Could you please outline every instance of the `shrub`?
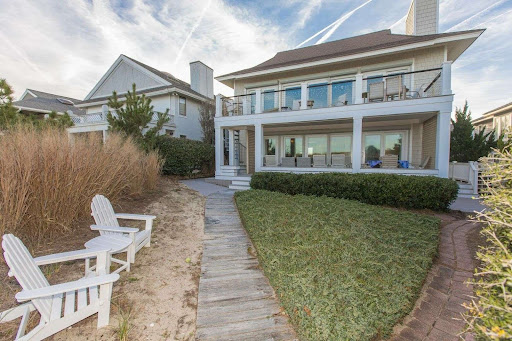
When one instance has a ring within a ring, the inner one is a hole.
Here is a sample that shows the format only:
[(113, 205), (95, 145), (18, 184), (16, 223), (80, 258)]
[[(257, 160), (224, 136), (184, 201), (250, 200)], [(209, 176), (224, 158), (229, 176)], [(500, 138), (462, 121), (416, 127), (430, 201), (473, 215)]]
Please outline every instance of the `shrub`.
[(356, 174), (334, 173), (308, 174), (274, 173), (266, 172), (253, 174), (251, 181), (251, 188), (275, 191), (293, 195), (300, 194), (331, 197), (355, 200), (374, 205), (420, 209), (445, 210), (456, 199), (458, 187), (455, 181), (429, 176), (409, 176), (389, 174)]
[(90, 216), (90, 201), (95, 194), (103, 194), (115, 203), (121, 196), (141, 194), (144, 190), (155, 188), (161, 167), (161, 161), (155, 152), (147, 154), (143, 152), (129, 139), (123, 138), (116, 134), (111, 134), (104, 145), (98, 136), (78, 137), (71, 141), (65, 130), (53, 128), (39, 129), (29, 125), (15, 127), (0, 138), (0, 235), (7, 232), (15, 234), (30, 243), (36, 243), (73, 228), (79, 219)]
[(174, 138), (167, 136), (159, 136), (156, 141), (156, 148), (164, 160), (163, 169), (163, 173), (167, 175), (179, 175), (183, 176), (193, 174), (194, 170), (207, 174), (211, 173), (214, 168), (215, 151), (213, 146), (204, 142), (178, 138)]
[(475, 333), (478, 339), (493, 340), (512, 340), (512, 218), (512, 151), (510, 145), (501, 152), (497, 151), (493, 158), (500, 162), (491, 162), (486, 157), (483, 162), (488, 169), (483, 177), (486, 188), (483, 198), (483, 202), (489, 209), (478, 214), (477, 220), (483, 222), (485, 226), (481, 233), (487, 238), (487, 246), (481, 247), (477, 255), (482, 264), (476, 272), (477, 281), (474, 282), (476, 301), (472, 302), (466, 318), (469, 323), (469, 330)]

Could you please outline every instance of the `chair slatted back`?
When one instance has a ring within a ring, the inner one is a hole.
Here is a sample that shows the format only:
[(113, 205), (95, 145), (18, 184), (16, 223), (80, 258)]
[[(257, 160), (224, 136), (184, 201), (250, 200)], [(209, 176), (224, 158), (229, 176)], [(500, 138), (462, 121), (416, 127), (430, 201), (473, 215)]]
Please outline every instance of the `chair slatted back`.
[(332, 166), (339, 167), (345, 167), (346, 165), (345, 155), (343, 154), (332, 154)]
[(295, 167), (295, 157), (282, 157), (281, 160), (281, 166), (284, 167)]
[(316, 167), (326, 167), (326, 155), (313, 155), (313, 165)]
[[(119, 227), (118, 221), (115, 215), (115, 212), (110, 202), (107, 198), (102, 195), (96, 195), (93, 199), (91, 203), (91, 207), (92, 215), (95, 221), (96, 225), (105, 226), (115, 227)], [(119, 234), (115, 232), (100, 231), (100, 234)]]
[[(25, 246), (20, 239), (11, 234), (5, 234), (2, 239), (2, 247), (4, 251), (4, 258), (11, 272), (24, 290), (33, 290), (49, 286), (49, 283), (40, 269), (36, 264), (33, 258)], [(49, 321), (50, 317), (52, 300), (52, 298), (38, 299), (32, 301), (44, 321)]]
[(375, 83), (370, 83), (369, 86), (369, 90), (368, 99), (370, 100), (383, 99), (384, 97), (384, 82), (377, 82)]
[(311, 166), (311, 161), (312, 161), (310, 157), (297, 157), (297, 167), (302, 168), (312, 167)]
[(277, 157), (274, 155), (269, 155), (265, 156), (265, 165), (269, 167), (273, 167), (277, 166)]
[(389, 95), (399, 95), (401, 89), (400, 85), (401, 81), (401, 77), (399, 76), (395, 76), (393, 77), (388, 77), (386, 80), (386, 94)]
[(398, 168), (398, 156), (396, 155), (385, 155), (381, 157), (382, 163), (382, 167), (385, 168)]

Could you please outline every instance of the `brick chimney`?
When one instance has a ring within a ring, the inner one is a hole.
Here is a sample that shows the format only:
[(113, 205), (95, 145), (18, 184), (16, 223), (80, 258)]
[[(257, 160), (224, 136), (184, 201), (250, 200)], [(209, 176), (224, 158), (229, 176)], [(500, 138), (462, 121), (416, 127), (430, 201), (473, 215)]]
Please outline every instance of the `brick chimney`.
[(439, 0), (412, 0), (406, 20), (406, 35), (425, 35), (438, 33), (439, 29)]
[(206, 97), (213, 98), (213, 69), (212, 69), (200, 61), (190, 62), (190, 69), (191, 89), (198, 92)]

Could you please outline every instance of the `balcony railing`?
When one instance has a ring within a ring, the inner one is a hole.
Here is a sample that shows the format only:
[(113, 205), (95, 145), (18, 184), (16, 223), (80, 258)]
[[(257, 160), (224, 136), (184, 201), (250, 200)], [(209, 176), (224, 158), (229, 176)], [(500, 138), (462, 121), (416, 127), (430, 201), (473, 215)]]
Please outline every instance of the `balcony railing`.
[(383, 75), (377, 75), (365, 77), (359, 75), (354, 79), (335, 81), (313, 84), (303, 84), (282, 89), (258, 90), (251, 93), (229, 97), (221, 96), (218, 100), (217, 116), (237, 116), (264, 113), (281, 112), (343, 106), (366, 103), (393, 101), (401, 101), (421, 98), (425, 98), (451, 94), (450, 69), (450, 63), (443, 67), (407, 72), (400, 72)]
[[(72, 116), (71, 119), (75, 125), (84, 125), (98, 123), (107, 123), (107, 118), (105, 113), (101, 112), (99, 113), (95, 113), (83, 115), (76, 116)], [(158, 114), (154, 112), (151, 122), (156, 122), (158, 119)], [(169, 115), (170, 119), (166, 124), (170, 124), (174, 123), (174, 117), (173, 115)], [(113, 115), (116, 116), (115, 112)]]

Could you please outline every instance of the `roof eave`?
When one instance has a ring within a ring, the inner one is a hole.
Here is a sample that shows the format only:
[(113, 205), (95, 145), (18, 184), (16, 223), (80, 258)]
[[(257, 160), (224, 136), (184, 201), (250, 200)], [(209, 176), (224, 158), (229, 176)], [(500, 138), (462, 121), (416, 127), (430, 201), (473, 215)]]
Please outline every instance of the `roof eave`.
[(443, 37), (436, 38), (428, 41), (406, 44), (394, 47), (359, 53), (332, 58), (328, 58), (310, 62), (306, 62), (285, 66), (266, 69), (245, 73), (241, 73), (234, 75), (233, 73), (215, 77), (216, 80), (228, 86), (232, 87), (231, 85), (235, 79), (245, 78), (286, 71), (308, 67), (346, 61), (357, 59), (369, 58), (381, 55), (399, 52), (441, 44), (452, 42), (459, 40), (470, 39), (476, 40), (486, 29), (476, 31), (468, 32), (463, 32), (459, 34)]

